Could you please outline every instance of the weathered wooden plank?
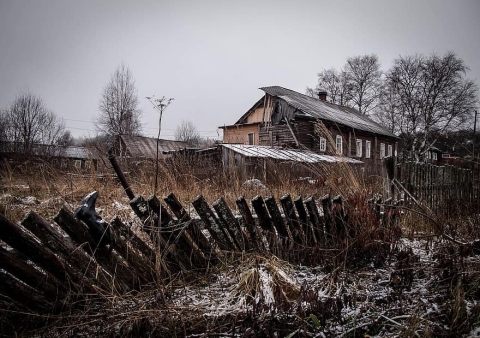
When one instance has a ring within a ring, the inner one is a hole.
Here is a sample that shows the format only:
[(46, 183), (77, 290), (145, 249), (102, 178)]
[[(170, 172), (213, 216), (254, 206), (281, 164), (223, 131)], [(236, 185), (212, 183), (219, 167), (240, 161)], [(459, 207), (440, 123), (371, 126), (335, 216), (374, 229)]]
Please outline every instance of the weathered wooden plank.
[(0, 246), (0, 268), (8, 272), (33, 288), (38, 292), (44, 293), (47, 298), (54, 302), (58, 299), (64, 299), (67, 297), (68, 291), (65, 286), (47, 271), (41, 272), (30, 264), (27, 263), (28, 258), (16, 252), (7, 250)]
[[(140, 195), (139, 195), (130, 201), (130, 205), (144, 225), (142, 230), (149, 234), (155, 247), (159, 250), (159, 255), (156, 254), (157, 266), (163, 265), (166, 267), (162, 259), (166, 259), (170, 264), (167, 265), (172, 269), (179, 271), (182, 269), (189, 269), (192, 267), (190, 259), (183, 250), (179, 250), (176, 244), (167, 242), (171, 234), (161, 232), (161, 227), (166, 227), (171, 219), (167, 216), (161, 220), (161, 226), (159, 229), (157, 213), (153, 212), (147, 201)], [(160, 256), (160, 252), (164, 252), (161, 258)]]
[(188, 232), (189, 225), (193, 222), (187, 221), (174, 224), (172, 216), (168, 213), (167, 209), (163, 206), (156, 196), (152, 195), (147, 200), (152, 211), (153, 209), (154, 221), (158, 223), (158, 210), (161, 210), (161, 220), (162, 226), (160, 230), (168, 244), (175, 244), (175, 248), (178, 253), (183, 252), (182, 257), (185, 256), (189, 260), (184, 262), (184, 265), (190, 267), (206, 267), (208, 263), (206, 258)]
[(286, 194), (280, 199), (282, 207), (284, 211), (285, 216), (289, 224), (292, 235), (295, 242), (302, 244), (306, 244), (306, 237), (304, 232), (296, 215), (292, 199), (290, 195)]
[(216, 242), (221, 250), (239, 250), (229, 237), (228, 233), (223, 228), (220, 222), (202, 195), (198, 195), (192, 203), (192, 204), (205, 225), (205, 227), (209, 232), (212, 237)]
[(155, 267), (150, 260), (146, 257), (142, 256), (132, 247), (128, 246), (126, 239), (124, 241), (122, 234), (119, 230), (118, 224), (122, 222), (116, 217), (112, 220), (111, 224), (116, 226), (111, 226), (112, 232), (114, 236), (113, 248), (127, 261), (130, 267), (134, 270), (136, 275), (138, 275), (143, 283), (147, 283), (154, 282), (158, 277), (155, 271)]
[(46, 313), (56, 313), (54, 303), (46, 299), (42, 294), (37, 292), (36, 290), (16, 279), (6, 272), (0, 272), (0, 293), (28, 308), (33, 312), (48, 314)]
[(294, 204), (297, 211), (302, 228), (306, 237), (307, 243), (311, 246), (315, 246), (317, 243), (317, 239), (312, 227), (311, 227), (303, 201), (303, 200), (300, 195), (299, 197), (294, 200)]
[(332, 211), (335, 221), (337, 234), (349, 233), (348, 232), (346, 228), (345, 215), (345, 214), (343, 206), (343, 201), (341, 195), (338, 195), (332, 199)]
[(222, 225), (224, 229), (226, 229), (240, 251), (244, 251), (250, 249), (250, 246), (247, 240), (244, 239), (242, 231), (240, 226), (238, 222), (234, 216), (232, 212), (226, 203), (223, 197), (221, 197), (212, 204), (213, 207), (217, 214)]
[(113, 283), (115, 279), (124, 284), (124, 287), (136, 289), (139, 289), (140, 285), (138, 277), (133, 274), (130, 268), (126, 266), (122, 259), (121, 259), (111, 250), (104, 246), (98, 246), (98, 244), (90, 234), (87, 226), (82, 222), (76, 219), (72, 213), (63, 207), (54, 218), (55, 222), (71, 237), (74, 242), (81, 244), (81, 248), (86, 251), (89, 255), (94, 256), (96, 260), (110, 275)]
[(131, 244), (133, 248), (141, 253), (145, 257), (151, 261), (155, 263), (155, 254), (151, 247), (140, 238), (126, 225), (116, 216), (111, 222), (111, 226), (114, 227), (120, 236), (124, 237), (127, 242)]
[(327, 240), (329, 240), (332, 238), (333, 234), (332, 230), (333, 226), (333, 219), (331, 210), (332, 202), (329, 194), (327, 194), (322, 197), (322, 205), (325, 223), (325, 232)]
[[(187, 230), (190, 236), (195, 242), (202, 251), (210, 257), (210, 259), (215, 259), (215, 255), (212, 247), (209, 241), (195, 222), (191, 222)], [(170, 193), (163, 199), (172, 211), (177, 219), (181, 222), (186, 222), (191, 220), (191, 218), (183, 206), (174, 194)]]
[(281, 214), (280, 210), (274, 197), (275, 196), (270, 196), (265, 199), (265, 204), (270, 214), (273, 223), (276, 229), (280, 236), (287, 238), (292, 239), (292, 235), (289, 229), (285, 223), (284, 219)]
[(0, 214), (0, 239), (27, 257), (43, 269), (49, 272), (54, 276), (67, 288), (70, 278), (66, 271), (66, 264), (63, 262), (48, 249), (27, 232), (22, 230), (20, 226), (15, 224), (10, 221), (2, 214)]
[(317, 241), (324, 242), (325, 240), (324, 226), (323, 217), (321, 217), (314, 198), (310, 197), (305, 200), (305, 204), (307, 208), (309, 216), (310, 221), (313, 227), (316, 234)]
[(260, 227), (266, 231), (274, 233), (275, 231), (270, 217), (266, 208), (265, 203), (262, 197), (263, 196), (257, 195), (258, 196), (254, 197), (251, 201), (253, 209), (254, 209), (258, 219)]
[(117, 290), (122, 291), (122, 286), (114, 281), (109, 280), (106, 274), (91, 256), (87, 255), (84, 251), (78, 250), (78, 247), (68, 239), (64, 237), (59, 233), (46, 221), (33, 211), (30, 211), (22, 221), (21, 224), (36, 236), (51, 250), (61, 257), (69, 266), (69, 273), (76, 283), (81, 284), (83, 288), (87, 287), (88, 292), (96, 292), (91, 284), (98, 284), (108, 291)]
[(247, 202), (243, 196), (241, 196), (235, 201), (238, 207), (241, 215), (245, 223), (245, 226), (250, 236), (251, 240), (253, 244), (253, 249), (257, 249), (260, 253), (266, 250), (257, 227), (253, 218), (253, 216)]

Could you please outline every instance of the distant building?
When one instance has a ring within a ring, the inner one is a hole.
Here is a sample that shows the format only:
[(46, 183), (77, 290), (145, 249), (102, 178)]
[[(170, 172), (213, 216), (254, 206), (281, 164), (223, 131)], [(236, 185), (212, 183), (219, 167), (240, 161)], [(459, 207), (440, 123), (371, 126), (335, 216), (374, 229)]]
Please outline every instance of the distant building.
[(326, 92), (321, 92), (318, 99), (278, 86), (259, 88), (266, 94), (232, 125), (223, 126), (223, 144), (237, 144), (271, 146), (305, 149), (321, 154), (350, 157), (364, 162), (366, 166), (379, 167), (382, 163), (381, 159), (390, 156), (396, 156), (398, 137), (376, 122), (352, 108), (337, 105), (326, 101)]

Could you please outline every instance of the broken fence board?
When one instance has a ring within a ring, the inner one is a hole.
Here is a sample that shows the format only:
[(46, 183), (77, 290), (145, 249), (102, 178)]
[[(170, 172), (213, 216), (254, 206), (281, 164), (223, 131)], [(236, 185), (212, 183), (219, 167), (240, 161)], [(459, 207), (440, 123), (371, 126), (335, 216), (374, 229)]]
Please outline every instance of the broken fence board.
[(109, 248), (102, 246), (98, 246), (96, 242), (90, 234), (87, 226), (81, 221), (76, 219), (72, 213), (63, 207), (54, 218), (55, 222), (71, 237), (74, 242), (81, 244), (82, 249), (95, 258), (98, 263), (110, 274), (112, 283), (115, 279), (124, 284), (123, 286), (129, 289), (139, 289), (139, 282), (138, 277), (134, 275), (129, 267), (114, 253)]
[(200, 195), (191, 203), (204, 223), (205, 227), (209, 232), (218, 245), (221, 250), (236, 250), (236, 245), (232, 241), (227, 234), (226, 230), (224, 230), (220, 222), (202, 195)]
[(239, 224), (235, 217), (223, 198), (222, 196), (212, 204), (213, 207), (217, 214), (219, 219), (221, 222), (224, 229), (226, 229), (240, 251), (244, 251), (249, 248), (248, 242), (243, 238), (243, 234)]
[[(105, 290), (109, 290), (110, 282), (106, 277), (104, 273), (93, 258), (82, 251), (78, 250), (78, 246), (73, 243), (67, 238), (65, 238), (52, 227), (49, 223), (34, 212), (30, 211), (21, 223), (26, 228), (32, 232), (36, 236), (51, 250), (61, 257), (65, 261), (69, 263), (67, 268), (71, 277), (87, 291), (91, 293), (96, 292), (92, 285), (97, 281)], [(115, 285), (116, 288), (120, 288), (120, 285)]]

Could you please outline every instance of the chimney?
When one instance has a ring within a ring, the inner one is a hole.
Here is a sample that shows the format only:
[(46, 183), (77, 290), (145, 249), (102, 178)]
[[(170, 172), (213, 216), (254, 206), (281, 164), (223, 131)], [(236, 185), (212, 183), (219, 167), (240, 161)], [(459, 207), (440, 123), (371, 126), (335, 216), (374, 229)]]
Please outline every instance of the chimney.
[(324, 101), (326, 101), (327, 96), (327, 92), (324, 90), (320, 90), (318, 93), (319, 100)]

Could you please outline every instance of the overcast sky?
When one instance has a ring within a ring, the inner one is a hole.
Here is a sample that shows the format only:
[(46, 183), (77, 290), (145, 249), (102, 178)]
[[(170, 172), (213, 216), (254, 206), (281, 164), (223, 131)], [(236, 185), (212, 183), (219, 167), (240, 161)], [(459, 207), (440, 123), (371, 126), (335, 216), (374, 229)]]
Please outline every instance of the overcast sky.
[(165, 112), (162, 123), (162, 138), (173, 138), (175, 128), (183, 120), (193, 121), (202, 136), (217, 138), (217, 126), (232, 124), (264, 94), (258, 87), (278, 85), (304, 93), (307, 86), (315, 87), (318, 72), (332, 67), (341, 68), (349, 56), (377, 53), (384, 71), (389, 68), (393, 59), (400, 55), (454, 52), (471, 68), (468, 77), (480, 84), (480, 0), (441, 0), (299, 1), (278, 0), (274, 1), (172, 1), (0, 0), (0, 109), (7, 108), (19, 92), (27, 89), (42, 98), (48, 107), (64, 120), (74, 136), (92, 136), (96, 134), (93, 119), (99, 114), (98, 105), (102, 90), (117, 67), (123, 62), (129, 67), (136, 82), (145, 135), (157, 136), (158, 114), (144, 97), (153, 95), (176, 98)]

